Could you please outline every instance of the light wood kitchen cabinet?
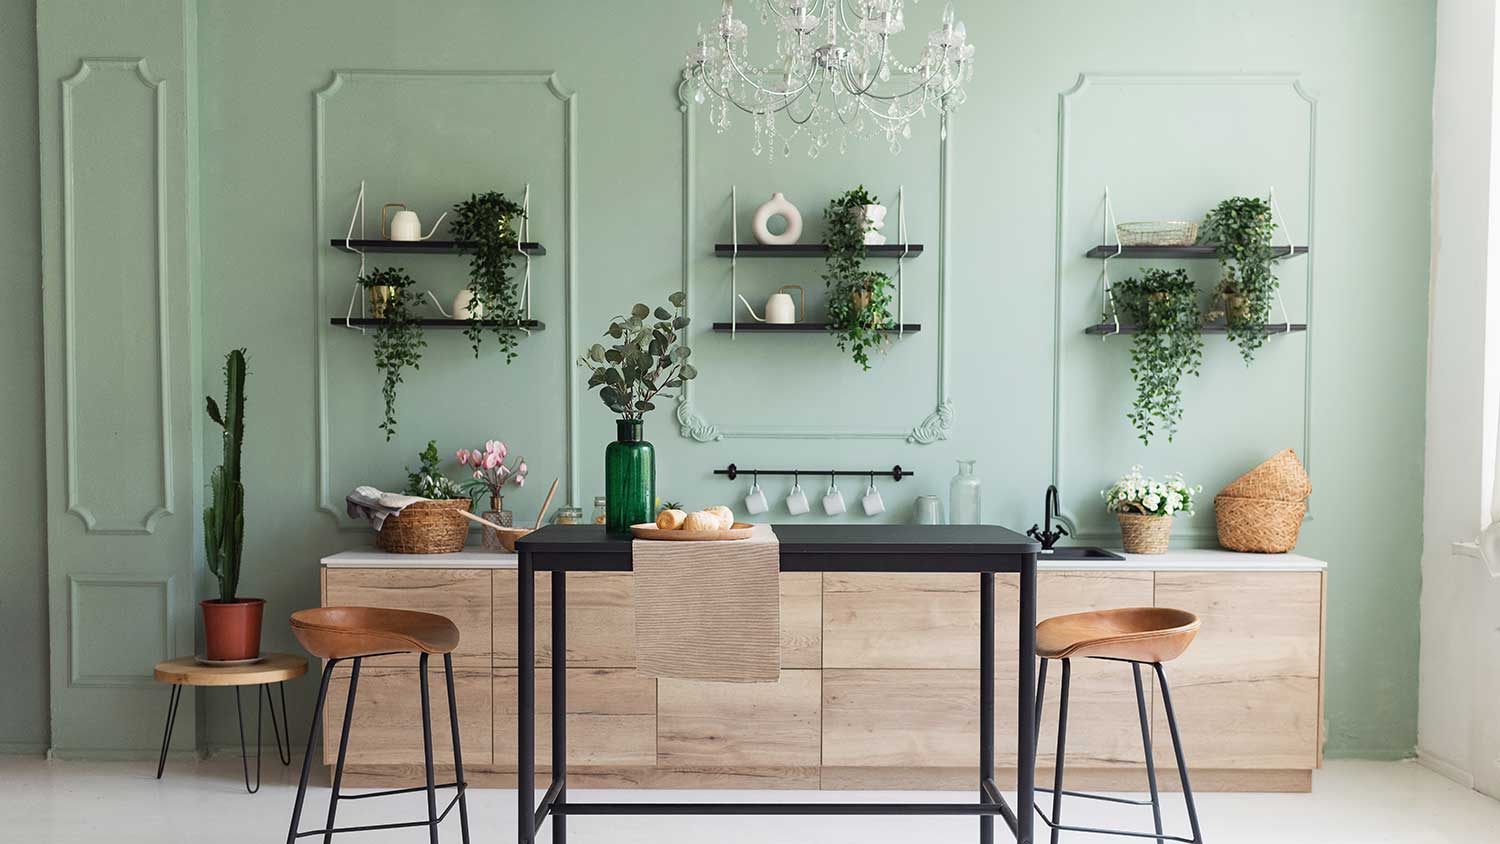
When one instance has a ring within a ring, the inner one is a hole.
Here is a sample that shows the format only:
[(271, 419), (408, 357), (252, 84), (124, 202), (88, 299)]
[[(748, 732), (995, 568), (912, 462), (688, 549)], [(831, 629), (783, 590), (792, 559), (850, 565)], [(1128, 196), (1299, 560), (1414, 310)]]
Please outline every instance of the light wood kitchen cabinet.
[[(977, 759), (979, 577), (962, 574), (791, 573), (781, 575), (782, 675), (775, 684), (721, 684), (642, 677), (635, 669), (633, 590), (629, 573), (577, 573), (568, 575), (569, 761), (578, 787), (972, 788)], [(1200, 614), (1203, 630), (1184, 655), (1166, 666), (1196, 787), (1202, 790), (1306, 790), (1321, 759), (1321, 685), (1324, 573), (1315, 561), (1254, 556), (1207, 552), (1202, 569), (1183, 564), (1195, 552), (1175, 552), (1157, 560), (1134, 559), (1119, 569), (1041, 571), (1038, 580), (1038, 617), (1114, 607), (1175, 606)], [(451, 616), (462, 632), (456, 663), (466, 766), (475, 786), (514, 783), (516, 722), (515, 569), (505, 568), (327, 567), (324, 602), (419, 609)], [(1131, 671), (1126, 664), (1084, 659), (1074, 662), (1067, 751), (1069, 769), (1083, 788), (1142, 788), (1142, 750)], [(345, 782), (390, 787), (420, 777), (421, 736), (413, 657), (371, 662), (362, 673)], [(1016, 712), (1017, 575), (996, 576), (996, 760), (1002, 783), (1013, 777)], [(550, 763), (550, 572), (537, 575), (536, 759), (541, 771)], [(1054, 661), (1048, 675), (1038, 759), (1044, 775), (1053, 763), (1061, 666)], [(1155, 680), (1147, 670), (1143, 675), (1157, 762), (1169, 770), (1173, 762)], [(347, 685), (347, 669), (338, 670), (330, 691), (325, 722), (325, 761), (332, 764)], [(440, 764), (451, 758), (440, 662), (434, 663), (432, 688), (435, 754)], [(1172, 788), (1175, 777), (1166, 769), (1162, 787)]]

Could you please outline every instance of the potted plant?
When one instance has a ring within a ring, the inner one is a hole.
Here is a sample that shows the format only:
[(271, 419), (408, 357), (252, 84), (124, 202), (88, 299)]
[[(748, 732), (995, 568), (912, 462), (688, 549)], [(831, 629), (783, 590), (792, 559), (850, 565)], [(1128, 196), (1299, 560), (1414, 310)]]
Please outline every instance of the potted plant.
[[(513, 514), (504, 508), (503, 495), (506, 485), (511, 484), (518, 488), (524, 486), (528, 469), (524, 459), (519, 459), (509, 466), (505, 465), (508, 449), (503, 441), (487, 440), (483, 451), (459, 449), (456, 457), (461, 465), (472, 467), (472, 479), (462, 485), (465, 492), (477, 503), (479, 496), (489, 494), (489, 509), (480, 514), (487, 520), (506, 528), (513, 527)], [(493, 550), (503, 550), (499, 537), (491, 527), (483, 526), (481, 535), (484, 547)]]
[(866, 253), (865, 235), (869, 228), (867, 207), (878, 207), (875, 197), (860, 186), (830, 201), (824, 212), (827, 228), (824, 235), (824, 243), (828, 250), (823, 278), (828, 295), (827, 320), (840, 350), (851, 353), (852, 359), (866, 371), (870, 369), (869, 351), (883, 348), (889, 337), (881, 330), (891, 323), (889, 308), (892, 299), (893, 283), (886, 274), (864, 270), (863, 263)]
[(1188, 487), (1180, 474), (1169, 475), (1165, 481), (1142, 477), (1142, 466), (1136, 465), (1112, 486), (1101, 492), (1108, 511), (1116, 515), (1122, 530), (1123, 550), (1127, 553), (1158, 554), (1167, 552), (1174, 515), (1180, 514), (1193, 515), (1193, 497), (1202, 490), (1201, 486)]
[(472, 194), (469, 200), (456, 204), (450, 230), (454, 239), (474, 242), (470, 270), (469, 323), (465, 330), (477, 358), (486, 325), (490, 327), (509, 364), (516, 356), (517, 328), (521, 318), (520, 293), (510, 277), (519, 248), (518, 221), (526, 215), (523, 207), (499, 192), (492, 191), (482, 194)]
[(374, 341), (374, 357), (376, 366), (383, 374), (384, 419), (379, 427), (386, 432), (386, 441), (390, 441), (395, 433), (397, 421), (394, 410), (398, 385), (403, 381), (402, 372), (406, 367), (419, 368), (421, 349), (426, 346), (423, 330), (414, 312), (419, 302), (413, 279), (400, 268), (373, 269), (358, 280), (368, 291), (373, 306), (379, 296), (382, 306), (374, 309), (375, 317), (381, 321), (376, 330)]
[(1234, 197), (1223, 201), (1208, 213), (1200, 230), (1199, 242), (1216, 246), (1222, 274), (1215, 296), (1216, 304), (1215, 316), (1222, 312), (1230, 339), (1239, 345), (1244, 362), (1248, 365), (1265, 339), (1265, 325), (1269, 318), (1278, 283), (1271, 269), (1274, 253), (1271, 243), (1276, 226), (1272, 207), (1265, 199), (1247, 197)]
[(1118, 315), (1137, 326), (1131, 349), (1131, 372), (1138, 389), (1133, 409), (1127, 416), (1136, 429), (1142, 442), (1149, 445), (1158, 424), (1165, 428), (1168, 440), (1172, 441), (1182, 416), (1181, 382), (1184, 375), (1199, 375), (1202, 358), (1203, 342), (1196, 290), (1184, 270), (1143, 268), (1139, 278), (1132, 277), (1112, 286), (1111, 299)]
[(691, 352), (681, 332), (691, 321), (684, 313), (686, 294), (679, 291), (669, 296), (670, 309), (658, 306), (653, 310), (644, 304), (634, 305), (629, 316), (615, 316), (605, 333), (613, 341), (609, 346), (594, 344), (577, 362), (591, 371), (587, 388), (599, 388), (601, 401), (617, 416), (617, 440), (607, 446), (605, 457), (606, 485), (606, 528), (611, 533), (628, 534), (631, 525), (653, 521), (656, 511), (654, 447), (643, 439), (643, 415), (656, 408), (655, 398), (672, 396), (698, 373), (688, 361)]
[(244, 489), (241, 476), (241, 457), (244, 429), (245, 380), (247, 376), (245, 349), (236, 349), (227, 353), (224, 366), (225, 394), (223, 409), (211, 396), (206, 398), (206, 410), (210, 419), (222, 429), (222, 462), (213, 472), (210, 479), (211, 503), (203, 512), (204, 537), (207, 566), (219, 583), (219, 598), (200, 600), (204, 623), (206, 659), (213, 661), (255, 660), (259, 657), (264, 600), (259, 598), (240, 598), (237, 594), (241, 566), (244, 532)]
[(442, 472), (436, 442), (430, 439), (424, 450), (419, 453), (420, 467), (414, 471), (408, 468), (407, 482), (403, 491), (405, 495), (426, 499), (408, 505), (398, 514), (386, 517), (378, 530), (376, 544), (382, 550), (392, 553), (454, 553), (462, 550), (466, 542), (469, 521), (454, 511), (470, 509), (471, 500), (461, 487)]

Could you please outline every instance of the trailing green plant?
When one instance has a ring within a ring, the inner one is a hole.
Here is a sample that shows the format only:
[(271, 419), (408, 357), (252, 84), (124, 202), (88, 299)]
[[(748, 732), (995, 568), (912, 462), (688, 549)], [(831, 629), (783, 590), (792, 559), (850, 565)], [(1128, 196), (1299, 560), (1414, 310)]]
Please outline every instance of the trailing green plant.
[(395, 405), (398, 385), (403, 382), (403, 370), (408, 367), (418, 369), (425, 342), (423, 329), (414, 312), (421, 300), (414, 287), (414, 280), (400, 268), (372, 269), (358, 281), (367, 289), (384, 286), (391, 289), (375, 333), (374, 356), (376, 366), (385, 375), (382, 391), (384, 402), (384, 419), (379, 427), (386, 432), (386, 442), (391, 440), (397, 428)]
[(1168, 440), (1172, 441), (1182, 417), (1182, 378), (1187, 375), (1198, 375), (1201, 367), (1203, 343), (1196, 289), (1185, 271), (1143, 267), (1140, 278), (1129, 278), (1112, 286), (1112, 298), (1118, 314), (1137, 326), (1131, 349), (1131, 372), (1137, 388), (1133, 409), (1127, 416), (1137, 431), (1142, 442), (1149, 445), (1159, 426), (1165, 430)]
[(207, 566), (219, 582), (221, 603), (232, 603), (235, 599), (240, 575), (244, 532), (244, 489), (241, 476), (241, 459), (244, 429), (245, 382), (247, 374), (245, 349), (235, 349), (226, 354), (224, 367), (225, 395), (223, 408), (210, 396), (206, 398), (207, 416), (222, 429), (222, 462), (211, 472), (211, 503), (203, 512), (204, 537)]
[(690, 318), (685, 315), (686, 294), (678, 290), (669, 297), (670, 309), (659, 306), (653, 310), (641, 302), (634, 305), (629, 316), (615, 316), (605, 333), (613, 342), (610, 346), (594, 343), (576, 363), (591, 370), (587, 389), (600, 388), (600, 398), (609, 409), (624, 419), (641, 419), (645, 413), (655, 409), (654, 399), (676, 395), (664, 391), (680, 389), (699, 374), (688, 360), (692, 352), (679, 332), (688, 326)]
[(828, 250), (823, 278), (827, 295), (827, 321), (840, 350), (851, 353), (852, 359), (866, 371), (871, 369), (868, 351), (882, 349), (889, 337), (879, 329), (889, 326), (893, 284), (885, 273), (866, 271), (863, 265), (867, 250), (864, 240), (866, 225), (860, 208), (878, 203), (878, 199), (861, 185), (829, 201), (824, 213), (827, 225), (823, 241)]
[(1222, 274), (1215, 296), (1218, 309), (1224, 313), (1229, 338), (1239, 346), (1243, 360), (1248, 365), (1266, 338), (1265, 326), (1269, 319), (1278, 282), (1271, 268), (1275, 253), (1271, 245), (1276, 226), (1272, 206), (1264, 199), (1240, 196), (1224, 200), (1208, 213), (1200, 229), (1199, 242), (1216, 246)]
[(469, 497), (462, 488), (443, 473), (440, 466), (440, 460), (435, 440), (430, 440), (425, 449), (419, 453), (420, 467), (414, 471), (407, 467), (408, 475), (404, 494), (408, 495), (437, 500), (456, 499)]
[(450, 230), (454, 239), (475, 242), (470, 262), (471, 317), (465, 331), (477, 359), (486, 326), (491, 329), (509, 364), (515, 357), (518, 338), (517, 326), (521, 319), (520, 294), (511, 276), (518, 253), (519, 222), (525, 215), (524, 208), (500, 192), (491, 191), (481, 194), (472, 194), (470, 199), (456, 204)]

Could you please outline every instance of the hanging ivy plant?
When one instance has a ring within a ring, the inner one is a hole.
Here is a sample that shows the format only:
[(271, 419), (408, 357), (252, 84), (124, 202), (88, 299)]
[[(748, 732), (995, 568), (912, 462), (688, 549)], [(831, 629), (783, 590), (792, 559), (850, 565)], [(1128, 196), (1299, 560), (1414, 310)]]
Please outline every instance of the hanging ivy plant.
[(470, 199), (456, 204), (450, 230), (454, 240), (473, 241), (475, 245), (470, 262), (471, 317), (465, 331), (478, 358), (486, 326), (491, 329), (508, 363), (515, 359), (518, 336), (517, 326), (521, 320), (520, 294), (510, 275), (518, 252), (519, 221), (526, 215), (522, 206), (506, 197), (502, 192), (491, 192), (471, 195)]
[(1229, 338), (1239, 346), (1243, 360), (1248, 366), (1266, 338), (1265, 325), (1269, 320), (1278, 282), (1271, 269), (1273, 258), (1272, 238), (1276, 227), (1272, 208), (1265, 199), (1247, 197), (1234, 197), (1223, 201), (1208, 213), (1200, 230), (1199, 242), (1217, 246), (1222, 275), (1215, 295), (1216, 305), (1215, 316), (1221, 311), (1226, 321)]
[(423, 330), (414, 313), (420, 299), (413, 286), (415, 281), (400, 268), (372, 269), (358, 281), (365, 289), (388, 288), (388, 295), (384, 297), (383, 307), (373, 315), (381, 321), (376, 330), (374, 342), (374, 357), (376, 366), (383, 374), (384, 420), (379, 427), (386, 432), (386, 441), (391, 440), (396, 430), (395, 404), (398, 385), (403, 381), (402, 373), (405, 368), (419, 369), (421, 351), (426, 345)]
[(841, 350), (851, 353), (852, 358), (867, 372), (870, 368), (869, 350), (882, 350), (889, 337), (879, 329), (890, 326), (893, 283), (885, 273), (866, 271), (863, 267), (866, 251), (864, 240), (866, 226), (861, 208), (878, 203), (878, 199), (861, 185), (830, 201), (824, 212), (827, 227), (823, 241), (828, 250), (823, 277), (827, 294), (827, 321)]
[(1169, 442), (1173, 439), (1183, 415), (1181, 381), (1185, 375), (1198, 375), (1201, 367), (1203, 343), (1196, 290), (1185, 270), (1143, 269), (1140, 278), (1129, 278), (1112, 286), (1112, 298), (1119, 315), (1137, 326), (1131, 350), (1131, 372), (1138, 390), (1133, 408), (1127, 416), (1144, 444), (1149, 445), (1159, 426), (1165, 430)]

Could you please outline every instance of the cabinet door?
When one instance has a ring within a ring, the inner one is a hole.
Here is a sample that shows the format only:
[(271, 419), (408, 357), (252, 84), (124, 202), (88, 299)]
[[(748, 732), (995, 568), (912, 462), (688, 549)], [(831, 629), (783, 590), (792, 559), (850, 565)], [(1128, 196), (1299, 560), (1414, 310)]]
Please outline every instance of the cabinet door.
[[(416, 665), (397, 667), (373, 665), (367, 661), (361, 668), (346, 760), (348, 764), (422, 764), (424, 760), (420, 692)], [(463, 757), (466, 764), (486, 765), (492, 760), (491, 697), (489, 669), (454, 668)], [(325, 705), (323, 729), (324, 763), (335, 764), (349, 687), (350, 663), (341, 663), (334, 671)], [(449, 712), (444, 674), (439, 662), (437, 670), (429, 670), (429, 687), (435, 763), (451, 764), (453, 760)]]
[[(584, 766), (650, 766), (655, 763), (657, 690), (656, 679), (640, 676), (635, 669), (571, 669), (567, 670), (568, 683), (567, 696), (568, 764)], [(514, 769), (517, 763), (517, 673), (513, 670), (497, 669), (494, 675), (494, 697), (495, 765)], [(535, 676), (535, 759), (538, 770), (551, 768), (551, 671), (538, 671)]]
[(813, 767), (819, 765), (821, 708), (819, 670), (783, 670), (777, 683), (718, 683), (669, 679), (659, 679), (659, 705), (656, 764), (666, 767), (728, 767), (732, 768)]
[[(491, 614), (491, 579), (489, 570), (479, 569), (352, 568), (331, 567), (326, 569), (324, 606), (360, 606), (414, 610), (442, 615), (453, 621), (459, 628), (460, 640), (453, 657), (455, 666), (489, 669), (491, 662), (490, 618)], [(365, 666), (416, 666), (416, 654), (402, 654), (374, 658), (366, 661)]]
[(824, 669), (823, 676), (823, 738), (822, 761), (824, 766), (923, 767), (977, 766), (979, 726), (979, 671), (975, 670)]
[[(1156, 573), (1156, 604), (1195, 612), (1203, 625), (1194, 642), (1181, 657), (1164, 665), (1189, 768), (1289, 769), (1317, 767), (1322, 572), (1267, 572), (1199, 573)], [(1155, 752), (1159, 764), (1174, 764), (1164, 711), (1158, 700), (1154, 722)]]
[(979, 617), (979, 574), (938, 574), (824, 573), (823, 578), (823, 659), (825, 667), (876, 669), (978, 669)]

